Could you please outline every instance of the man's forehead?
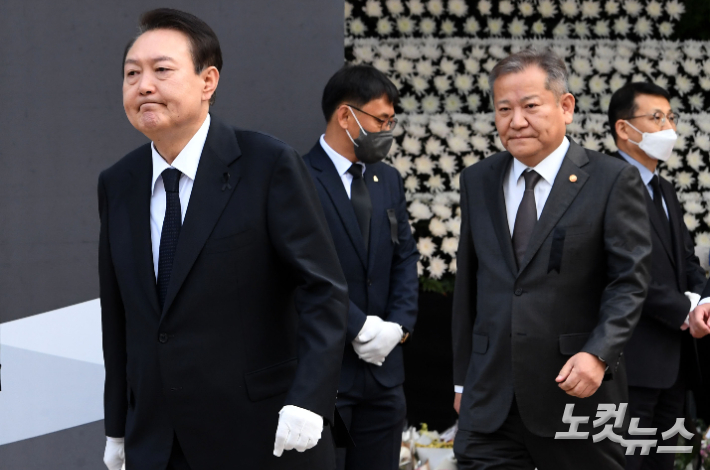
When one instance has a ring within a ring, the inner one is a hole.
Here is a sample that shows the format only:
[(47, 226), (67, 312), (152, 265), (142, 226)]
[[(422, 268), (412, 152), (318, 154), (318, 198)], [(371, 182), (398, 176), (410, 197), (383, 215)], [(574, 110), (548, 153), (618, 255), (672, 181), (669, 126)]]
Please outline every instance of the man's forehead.
[(638, 94), (635, 98), (635, 103), (638, 110), (649, 111), (655, 110), (659, 110), (665, 112), (671, 110), (671, 106), (669, 102), (665, 97), (645, 94)]
[(144, 33), (138, 36), (127, 52), (126, 59), (126, 63), (130, 61), (144, 60), (155, 61), (160, 59), (177, 60), (183, 56), (190, 56), (190, 45), (189, 38), (183, 33), (179, 31), (167, 29), (156, 29)]

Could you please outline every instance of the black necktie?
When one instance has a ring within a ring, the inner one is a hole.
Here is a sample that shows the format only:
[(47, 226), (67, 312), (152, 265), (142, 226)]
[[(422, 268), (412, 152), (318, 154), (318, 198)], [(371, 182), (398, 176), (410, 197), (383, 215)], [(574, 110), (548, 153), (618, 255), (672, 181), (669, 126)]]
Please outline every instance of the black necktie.
[(525, 191), (517, 212), (515, 222), (512, 239), (517, 263), (519, 268), (526, 251), (532, 233), (537, 220), (537, 211), (534, 192), (534, 188), (542, 176), (533, 170), (522, 173), (525, 180)]
[(670, 241), (671, 236), (669, 219), (664, 209), (663, 204), (662, 191), (661, 193), (660, 182), (658, 176), (654, 174), (650, 182), (650, 184), (653, 190), (653, 202), (657, 212), (663, 224), (665, 233), (668, 238), (668, 241)]
[(353, 164), (347, 171), (354, 177), (351, 186), (351, 201), (364, 240), (366, 251), (368, 248), (370, 223), (372, 212), (372, 205), (369, 193), (362, 174), (363, 168), (360, 164)]
[(179, 196), (179, 182), (181, 174), (179, 170), (173, 168), (169, 168), (163, 171), (162, 176), (164, 186), (166, 194), (166, 208), (160, 241), (157, 286), (161, 311), (163, 307), (173, 266), (174, 257), (181, 228), (181, 208)]

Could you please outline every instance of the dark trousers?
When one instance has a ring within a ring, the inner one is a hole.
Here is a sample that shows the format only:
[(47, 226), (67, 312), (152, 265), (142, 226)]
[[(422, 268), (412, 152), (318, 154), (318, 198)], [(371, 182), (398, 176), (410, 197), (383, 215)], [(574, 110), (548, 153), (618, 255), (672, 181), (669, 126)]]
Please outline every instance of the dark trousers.
[(459, 430), (454, 443), (454, 452), (458, 462), (458, 470), (544, 470), (622, 470), (624, 466), (624, 448), (606, 439), (596, 444), (592, 442), (591, 436), (584, 440), (556, 440), (552, 437), (542, 437), (532, 434), (523, 423), (514, 400), (507, 418), (498, 430), (490, 434)]
[(345, 393), (339, 393), (336, 404), (338, 410), (352, 437), (355, 447), (350, 446), (346, 449), (336, 449), (337, 470), (398, 470), (399, 460), (406, 409), (405, 399), (402, 386), (387, 388), (380, 385), (372, 375), (368, 367), (363, 364), (358, 371), (352, 388)]
[(174, 435), (173, 443), (172, 447), (171, 454), (166, 470), (190, 470), (190, 466), (188, 464), (176, 435)]
[[(684, 410), (686, 389), (683, 374), (679, 372), (679, 377), (675, 384), (669, 389), (654, 389), (642, 387), (629, 387), (629, 402), (628, 413), (631, 418), (639, 418), (639, 428), (657, 428), (656, 436), (652, 438), (657, 440), (657, 446), (673, 446), (677, 445), (678, 438), (677, 434), (667, 440), (663, 440), (661, 434), (671, 428), (675, 423), (677, 418), (685, 418)], [(626, 470), (672, 470), (674, 466), (675, 454), (657, 454), (656, 447), (651, 449), (650, 454), (643, 457), (637, 449), (634, 455), (627, 455)], [(651, 436), (627, 436), (631, 439), (652, 439)], [(695, 430), (686, 428), (689, 432), (693, 432)]]

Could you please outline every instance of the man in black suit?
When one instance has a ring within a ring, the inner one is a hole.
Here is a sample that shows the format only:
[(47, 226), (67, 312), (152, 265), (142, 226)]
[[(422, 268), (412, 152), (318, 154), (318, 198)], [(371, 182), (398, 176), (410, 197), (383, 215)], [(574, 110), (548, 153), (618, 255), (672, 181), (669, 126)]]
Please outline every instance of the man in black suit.
[(410, 229), (402, 180), (397, 171), (381, 161), (389, 151), (393, 139), (392, 130), (397, 124), (393, 110), (398, 98), (397, 89), (388, 78), (373, 66), (345, 66), (330, 79), (323, 92), (322, 107), (327, 124), (325, 133), (304, 159), (313, 177), (348, 285), (350, 302), (345, 350), (336, 405), (351, 433), (355, 446), (338, 451), (338, 468), (352, 470), (366, 469), (397, 470), (406, 408), (403, 390), (404, 372), (401, 342), (405, 342), (414, 328), (417, 312), (418, 285), (417, 270), (418, 253)]
[(566, 404), (574, 404), (574, 416), (595, 416), (598, 404), (626, 402), (627, 388), (622, 351), (640, 315), (648, 283), (651, 246), (643, 185), (637, 170), (623, 162), (584, 148), (565, 137), (566, 124), (572, 122), (575, 100), (567, 91), (565, 64), (550, 51), (527, 50), (512, 55), (498, 63), (491, 72), (496, 127), (506, 151), (489, 157), (464, 171), (461, 178), (462, 224), (458, 254), (453, 317), (454, 378), (458, 391), (454, 404), (461, 414), (454, 449), (460, 469), (623, 469), (625, 449), (607, 439), (594, 444), (591, 439), (554, 440), (556, 432), (570, 430), (570, 425), (562, 422)]
[(312, 181), (302, 160), (288, 145), (263, 134), (231, 128), (209, 114), (222, 63), (219, 41), (209, 26), (191, 14), (163, 8), (142, 15), (139, 34), (128, 46), (124, 55), (123, 104), (129, 121), (153, 142), (137, 148), (99, 176), (100, 234), (99, 259), (105, 369), (105, 427), (108, 438), (104, 461), (111, 470), (120, 469), (124, 460), (130, 470), (258, 468), (262, 469), (331, 469), (335, 459), (329, 432), (323, 432), (324, 421), (333, 425), (334, 405), (346, 330), (347, 302), (346, 285)]
[[(639, 428), (657, 428), (658, 445), (675, 446), (678, 439), (676, 435), (664, 441), (660, 434), (673, 427), (677, 418), (685, 417), (684, 408), (686, 391), (699, 380), (697, 357), (693, 338), (687, 330), (689, 326), (689, 314), (697, 305), (700, 293), (705, 283), (705, 273), (695, 254), (693, 243), (683, 219), (683, 212), (672, 184), (658, 174), (658, 162), (667, 160), (671, 155), (677, 136), (675, 132), (678, 116), (672, 111), (668, 92), (654, 83), (628, 83), (613, 94), (608, 111), (609, 124), (619, 151), (616, 156), (636, 167), (647, 189), (644, 193), (652, 229), (651, 234), (653, 243), (651, 280), (640, 320), (624, 350), (627, 364), (629, 391), (628, 415), (639, 420)], [(627, 456), (627, 469), (673, 469), (675, 457), (674, 453), (658, 453), (653, 448), (648, 456), (640, 455), (639, 451)]]

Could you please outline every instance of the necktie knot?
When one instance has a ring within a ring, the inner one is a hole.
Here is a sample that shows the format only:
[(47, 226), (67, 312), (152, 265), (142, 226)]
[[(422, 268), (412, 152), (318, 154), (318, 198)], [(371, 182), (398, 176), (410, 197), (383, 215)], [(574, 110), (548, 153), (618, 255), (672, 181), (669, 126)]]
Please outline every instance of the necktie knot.
[(523, 175), (525, 182), (525, 189), (526, 191), (530, 190), (534, 190), (535, 187), (541, 178), (541, 175), (534, 170), (524, 171)]
[(355, 163), (346, 171), (352, 175), (354, 179), (358, 179), (362, 178), (363, 173), (363, 169), (362, 165)]
[(162, 172), (163, 183), (166, 192), (179, 192), (179, 181), (182, 174), (180, 171), (174, 168), (168, 168)]

